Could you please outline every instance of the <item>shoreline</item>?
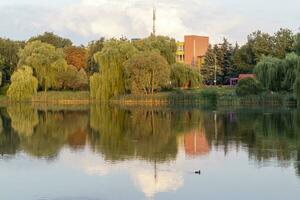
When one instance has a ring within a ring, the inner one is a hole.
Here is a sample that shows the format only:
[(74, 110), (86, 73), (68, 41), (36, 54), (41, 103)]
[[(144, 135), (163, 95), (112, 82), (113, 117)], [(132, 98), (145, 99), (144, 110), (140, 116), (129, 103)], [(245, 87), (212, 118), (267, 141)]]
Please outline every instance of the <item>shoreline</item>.
[[(263, 106), (270, 107), (297, 107), (297, 102), (290, 93), (286, 94), (275, 93), (273, 94), (256, 95), (243, 97), (236, 96), (231, 88), (206, 88), (204, 89), (180, 91), (163, 92), (150, 95), (134, 95), (130, 94), (121, 96), (111, 99), (109, 104), (113, 105), (130, 106), (134, 107), (139, 106), (155, 107), (160, 106), (170, 107), (177, 106), (195, 106), (232, 107), (242, 107), (246, 106), (251, 107), (259, 107)], [(38, 104), (61, 105), (87, 105), (97, 103), (97, 101), (90, 98), (89, 91), (81, 91), (77, 92), (69, 91), (49, 91), (48, 93), (40, 92), (32, 97), (30, 100), (19, 102), (10, 101), (7, 96), (0, 96), (0, 105), (7, 105), (15, 103), (29, 103)]]

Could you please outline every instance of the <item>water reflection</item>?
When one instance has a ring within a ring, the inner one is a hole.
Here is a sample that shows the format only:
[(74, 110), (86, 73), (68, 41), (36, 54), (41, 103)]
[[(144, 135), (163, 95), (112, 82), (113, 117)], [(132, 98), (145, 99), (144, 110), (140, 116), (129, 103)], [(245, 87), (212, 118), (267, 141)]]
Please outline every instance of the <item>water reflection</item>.
[[(17, 104), (0, 109), (0, 152), (2, 159), (12, 159), (21, 152), (38, 159), (46, 159), (53, 162), (57, 159), (63, 150), (67, 149), (78, 154), (84, 153), (80, 161), (71, 153), (64, 157), (65, 161), (83, 170), (89, 175), (106, 176), (115, 169), (120, 169), (130, 166), (129, 170), (131, 178), (135, 184), (146, 197), (151, 198), (158, 193), (176, 191), (184, 185), (183, 171), (187, 171), (186, 167), (172, 169), (173, 163), (178, 162), (183, 157), (187, 159), (197, 159), (204, 156), (209, 157), (213, 151), (223, 152), (225, 156), (232, 150), (239, 151), (246, 151), (250, 160), (254, 162), (256, 166), (265, 166), (274, 165), (274, 161), (279, 167), (286, 168), (292, 166), (296, 169), (296, 174), (300, 177), (300, 110), (261, 110), (207, 111), (196, 109), (185, 110), (161, 109), (122, 109), (114, 107), (94, 105), (84, 109), (51, 108)], [(197, 166), (192, 166), (188, 170), (189, 174), (198, 169)], [(129, 166), (128, 162), (132, 162)]]
[(217, 148), (222, 148), (225, 154), (233, 146), (238, 150), (240, 146), (246, 149), (250, 158), (254, 160), (259, 165), (267, 165), (269, 161), (276, 159), (281, 167), (287, 167), (294, 162), (298, 175), (300, 175), (299, 171), (300, 151), (300, 112), (297, 110), (283, 110), (279, 111), (265, 110), (242, 110), (233, 113), (231, 112), (224, 112), (218, 113), (218, 117), (216, 121), (217, 126), (215, 128), (213, 122), (215, 117), (211, 114), (206, 114), (204, 124), (208, 139), (212, 145), (213, 145)]

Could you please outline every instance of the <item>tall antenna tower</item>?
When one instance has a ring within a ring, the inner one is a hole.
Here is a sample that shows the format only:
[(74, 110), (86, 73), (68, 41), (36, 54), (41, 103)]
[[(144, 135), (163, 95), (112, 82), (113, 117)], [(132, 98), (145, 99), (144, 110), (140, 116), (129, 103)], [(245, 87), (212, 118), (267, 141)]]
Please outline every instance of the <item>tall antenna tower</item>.
[(153, 8), (153, 26), (152, 35), (155, 36), (156, 34), (156, 9), (154, 5)]

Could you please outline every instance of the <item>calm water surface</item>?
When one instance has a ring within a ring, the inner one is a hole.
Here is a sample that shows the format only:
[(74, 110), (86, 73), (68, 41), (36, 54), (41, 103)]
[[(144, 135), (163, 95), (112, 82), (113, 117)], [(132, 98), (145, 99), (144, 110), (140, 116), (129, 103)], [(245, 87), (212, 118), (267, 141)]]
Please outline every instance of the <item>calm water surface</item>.
[[(0, 108), (0, 200), (105, 200), (126, 199), (130, 200), (151, 199), (163, 199), (174, 200), (183, 199), (196, 200), (200, 199), (257, 200), (300, 200), (300, 111), (285, 109), (277, 110), (263, 109), (249, 110), (239, 109), (210, 111), (198, 108), (192, 109), (133, 109), (101, 107), (94, 105), (83, 107), (76, 106), (64, 108), (26, 105), (16, 105)], [(201, 175), (195, 174), (200, 169)]]

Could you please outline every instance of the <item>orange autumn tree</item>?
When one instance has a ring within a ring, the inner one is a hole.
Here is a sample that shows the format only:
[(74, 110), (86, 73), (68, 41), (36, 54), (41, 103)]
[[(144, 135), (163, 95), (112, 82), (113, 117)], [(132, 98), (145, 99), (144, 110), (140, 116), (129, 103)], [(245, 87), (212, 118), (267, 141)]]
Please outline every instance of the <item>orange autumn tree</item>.
[(78, 47), (72, 46), (64, 49), (65, 58), (68, 64), (74, 66), (79, 70), (83, 68), (85, 69), (86, 67), (87, 54), (87, 50), (85, 48), (81, 47)]

